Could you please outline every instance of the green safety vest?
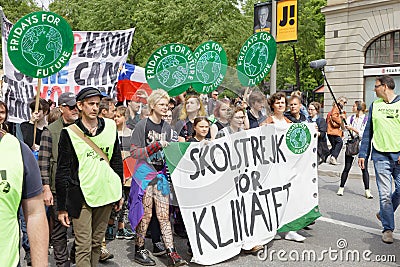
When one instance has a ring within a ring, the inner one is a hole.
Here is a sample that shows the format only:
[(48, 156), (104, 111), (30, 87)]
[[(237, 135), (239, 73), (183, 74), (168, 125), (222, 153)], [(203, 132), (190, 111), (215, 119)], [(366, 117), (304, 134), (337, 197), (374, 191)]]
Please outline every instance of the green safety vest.
[[(115, 173), (108, 163), (104, 160), (83, 140), (70, 129), (71, 128), (66, 127), (79, 162), (78, 177), (79, 175), (80, 186), (86, 202), (91, 207), (99, 207), (118, 201), (122, 196), (122, 189), (121, 180), (117, 173)], [(98, 135), (93, 137), (89, 137), (107, 156), (110, 161), (111, 159), (116, 138), (116, 126), (114, 121), (109, 119), (104, 119), (105, 123), (104, 130)]]
[(24, 170), (20, 144), (17, 138), (16, 138), (10, 134), (5, 134), (0, 141), (0, 207), (0, 233), (2, 234), (2, 238), (0, 238), (0, 262), (2, 266), (17, 266), (19, 259), (19, 243), (20, 241), (18, 217), (18, 210), (21, 200)]
[(399, 152), (400, 150), (400, 101), (393, 103), (389, 104), (385, 103), (382, 99), (374, 100), (372, 113), (373, 133), (373, 145), (376, 150), (380, 152)]

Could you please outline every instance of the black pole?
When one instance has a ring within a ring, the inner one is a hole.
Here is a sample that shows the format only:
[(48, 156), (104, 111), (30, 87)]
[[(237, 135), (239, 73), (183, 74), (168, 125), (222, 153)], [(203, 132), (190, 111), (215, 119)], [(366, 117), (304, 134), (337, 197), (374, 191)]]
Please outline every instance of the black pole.
[[(331, 95), (335, 103), (338, 108), (340, 114), (343, 114), (342, 108), (341, 107), (337, 101), (328, 81), (324, 71), (324, 69), (323, 67), (320, 69), (322, 73)], [(345, 119), (343, 117), (342, 119), (344, 125), (347, 125), (347, 123)], [(349, 133), (352, 139), (354, 138), (354, 137), (351, 131), (349, 129)]]

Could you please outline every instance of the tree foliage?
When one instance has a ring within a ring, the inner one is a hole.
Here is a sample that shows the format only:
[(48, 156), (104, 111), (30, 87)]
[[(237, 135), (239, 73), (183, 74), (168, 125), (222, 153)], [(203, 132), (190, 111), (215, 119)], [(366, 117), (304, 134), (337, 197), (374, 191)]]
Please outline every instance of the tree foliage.
[[(150, 54), (162, 45), (173, 42), (186, 44), (194, 50), (201, 43), (210, 40), (218, 41), (227, 52), (229, 66), (235, 67), (238, 54), (243, 43), (253, 32), (254, 5), (259, 0), (199, 0), (90, 0), (54, 0), (49, 7), (50, 11), (58, 13), (69, 22), (73, 30), (90, 31), (119, 30), (135, 27), (136, 30), (128, 61), (144, 67)], [(293, 51), (293, 46), (296, 52), (300, 77), (300, 87), (302, 91), (314, 88), (323, 81), (320, 73), (309, 68), (310, 61), (324, 57), (324, 33), (325, 19), (320, 10), (322, 6), (326, 5), (326, 0), (298, 0), (298, 41), (293, 43), (278, 44), (277, 63), (277, 89), (287, 89), (287, 85), (296, 85), (296, 75)], [(0, 0), (6, 15), (12, 22), (16, 22), (20, 17), (38, 9), (33, 0)]]

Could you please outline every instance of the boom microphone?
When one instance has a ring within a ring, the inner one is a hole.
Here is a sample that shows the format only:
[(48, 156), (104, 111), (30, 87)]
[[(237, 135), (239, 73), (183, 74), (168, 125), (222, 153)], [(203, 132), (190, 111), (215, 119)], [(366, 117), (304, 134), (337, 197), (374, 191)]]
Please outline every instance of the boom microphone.
[(310, 67), (314, 69), (320, 69), (324, 67), (327, 63), (328, 62), (324, 59), (319, 59), (321, 60), (315, 60), (310, 62)]

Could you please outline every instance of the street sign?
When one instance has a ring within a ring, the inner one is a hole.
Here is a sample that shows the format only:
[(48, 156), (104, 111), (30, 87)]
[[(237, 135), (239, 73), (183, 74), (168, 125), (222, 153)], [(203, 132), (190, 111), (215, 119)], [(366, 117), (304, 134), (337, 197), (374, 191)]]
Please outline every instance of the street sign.
[(8, 38), (7, 47), (10, 59), (14, 66), (21, 72), (31, 77), (42, 78), (47, 77), (61, 70), (68, 62), (73, 50), (74, 40), (73, 34), (70, 25), (60, 16), (54, 13), (45, 11), (41, 11), (31, 13), (18, 20), (11, 30)]

